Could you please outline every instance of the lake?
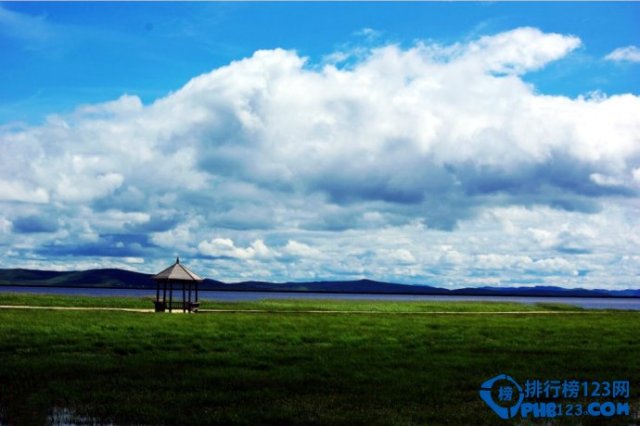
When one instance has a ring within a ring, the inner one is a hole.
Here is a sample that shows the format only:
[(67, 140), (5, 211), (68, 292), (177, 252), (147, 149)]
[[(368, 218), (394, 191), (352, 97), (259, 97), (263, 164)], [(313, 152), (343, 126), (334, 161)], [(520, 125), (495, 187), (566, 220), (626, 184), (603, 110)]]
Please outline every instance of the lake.
[[(374, 300), (407, 301), (492, 301), (527, 303), (562, 303), (574, 305), (589, 309), (609, 309), (640, 310), (640, 298), (594, 298), (572, 297), (532, 297), (510, 296), (475, 296), (453, 295), (410, 295), (388, 294), (358, 294), (274, 292), (216, 291), (200, 290), (200, 300), (239, 301), (251, 301), (265, 299), (319, 299), (342, 300)], [(126, 289), (92, 288), (46, 287), (11, 286), (0, 286), (0, 292), (14, 292), (40, 294), (85, 295), (90, 296), (104, 296), (155, 297), (155, 289)]]

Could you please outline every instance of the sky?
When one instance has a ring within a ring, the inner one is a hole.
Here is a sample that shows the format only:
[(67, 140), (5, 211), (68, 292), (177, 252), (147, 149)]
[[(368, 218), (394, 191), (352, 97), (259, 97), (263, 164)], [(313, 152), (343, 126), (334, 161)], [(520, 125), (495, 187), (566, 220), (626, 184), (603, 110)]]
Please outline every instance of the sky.
[(368, 279), (446, 287), (541, 285), (611, 289), (640, 288), (640, 15), (640, 3), (363, 3), (125, 3), (55, 3), (1, 2), (0, 7), (0, 267), (64, 270), (115, 267), (152, 273), (166, 267), (178, 255), (196, 274), (231, 282), (247, 280), (290, 281)]

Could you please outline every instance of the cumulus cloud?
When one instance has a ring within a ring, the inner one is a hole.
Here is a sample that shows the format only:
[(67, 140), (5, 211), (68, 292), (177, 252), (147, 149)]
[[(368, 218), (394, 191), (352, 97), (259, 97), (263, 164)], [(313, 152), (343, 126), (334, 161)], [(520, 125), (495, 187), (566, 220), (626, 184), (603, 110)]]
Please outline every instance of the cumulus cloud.
[(217, 257), (228, 257), (240, 259), (263, 259), (271, 257), (273, 254), (271, 250), (267, 247), (263, 240), (257, 240), (252, 242), (250, 246), (245, 248), (237, 247), (231, 239), (223, 238), (216, 238), (210, 241), (203, 241), (198, 244), (198, 248), (201, 253), (208, 256)]
[(35, 188), (31, 188), (21, 182), (5, 180), (0, 180), (0, 201), (14, 201), (36, 203), (47, 203), (49, 200), (49, 193), (43, 188), (39, 187)]
[(413, 254), (409, 250), (405, 249), (397, 249), (395, 250), (386, 250), (379, 254), (379, 256), (384, 257), (388, 260), (401, 265), (412, 264), (416, 263), (416, 260)]
[(604, 57), (606, 60), (620, 62), (620, 61), (633, 62), (640, 62), (640, 49), (636, 46), (632, 45), (630, 46), (617, 48)]
[(320, 256), (322, 254), (319, 250), (308, 245), (294, 240), (289, 240), (285, 246), (281, 251), (286, 255), (290, 255), (290, 256), (307, 258)]
[(321, 256), (321, 252), (317, 249), (306, 244), (292, 240), (288, 240), (284, 246), (274, 247), (269, 247), (261, 238), (254, 241), (247, 247), (238, 247), (231, 238), (214, 238), (214, 239), (201, 241), (198, 245), (198, 249), (200, 253), (208, 257), (221, 258), (225, 257), (239, 259), (270, 260), (276, 258), (290, 259), (315, 258)]
[[(5, 222), (12, 223), (11, 243), (20, 255), (36, 252), (58, 256), (120, 256), (124, 259), (156, 258), (167, 253), (191, 255), (207, 270), (234, 279), (251, 273), (264, 278), (302, 277), (300, 270), (314, 270), (324, 278), (366, 276), (428, 280), (444, 273), (470, 284), (485, 282), (488, 273), (512, 272), (527, 279), (538, 269), (548, 276), (567, 277), (584, 267), (562, 257), (593, 252), (596, 238), (582, 237), (568, 228), (564, 234), (537, 222), (545, 216), (561, 227), (567, 218), (599, 217), (613, 205), (632, 206), (640, 188), (640, 99), (632, 94), (567, 97), (541, 94), (522, 76), (563, 58), (582, 44), (577, 36), (546, 33), (534, 28), (521, 28), (449, 46), (420, 42), (406, 49), (393, 44), (369, 48), (350, 66), (314, 65), (293, 51), (280, 49), (264, 50), (192, 79), (184, 87), (146, 106), (132, 94), (104, 104), (80, 106), (73, 114), (52, 116), (42, 125), (22, 128), (0, 127), (0, 201)], [(529, 247), (513, 243), (499, 252), (493, 248), (503, 243), (504, 235), (518, 236), (532, 243)], [(598, 236), (620, 224), (605, 221), (591, 224)], [(38, 224), (32, 219), (42, 214), (57, 218), (54, 222)], [(637, 246), (629, 239), (624, 250)], [(465, 277), (465, 270), (479, 274)]]
[(535, 260), (526, 255), (498, 254), (487, 254), (485, 255), (479, 255), (474, 258), (473, 267), (480, 269), (487, 269), (497, 271), (507, 270), (514, 271), (529, 271), (537, 274), (562, 273), (577, 274), (575, 268), (570, 262), (563, 258), (558, 257), (546, 258)]
[[(461, 56), (458, 60), (468, 61), (472, 65), (481, 65), (485, 70), (499, 73), (516, 74), (521, 74), (525, 72), (538, 69), (550, 62), (558, 59), (580, 46), (581, 42), (578, 37), (558, 34), (545, 34), (535, 28), (522, 28), (492, 36), (486, 36), (461, 48)], [(453, 49), (454, 53), (459, 49)]]

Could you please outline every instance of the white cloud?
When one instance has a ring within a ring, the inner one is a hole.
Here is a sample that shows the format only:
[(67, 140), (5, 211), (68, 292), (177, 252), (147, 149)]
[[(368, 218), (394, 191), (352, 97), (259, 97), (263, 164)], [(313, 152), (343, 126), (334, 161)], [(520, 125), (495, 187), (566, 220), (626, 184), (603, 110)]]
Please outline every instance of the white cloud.
[(209, 241), (202, 241), (198, 244), (198, 248), (201, 253), (208, 256), (219, 257), (229, 257), (246, 260), (247, 259), (267, 259), (275, 254), (266, 245), (263, 240), (255, 240), (250, 246), (245, 248), (237, 247), (231, 239), (225, 238), (216, 238)]
[(476, 256), (475, 263), (475, 267), (482, 269), (501, 270), (523, 269), (532, 265), (533, 261), (529, 256), (523, 255), (501, 254), (484, 254)]
[(525, 72), (538, 69), (550, 62), (558, 59), (580, 46), (582, 41), (577, 37), (558, 34), (543, 33), (535, 28), (518, 28), (518, 29), (491, 36), (486, 36), (464, 47), (461, 60), (481, 64), (486, 70), (501, 73), (508, 73), (521, 74)]
[(566, 259), (559, 257), (554, 257), (538, 259), (533, 259), (527, 255), (499, 254), (487, 254), (475, 256), (474, 267), (487, 270), (500, 271), (501, 276), (508, 275), (517, 276), (518, 273), (526, 272), (533, 273), (540, 275), (550, 274), (573, 275), (577, 274), (575, 267)]
[(308, 258), (313, 257), (317, 257), (321, 254), (320, 251), (306, 244), (298, 242), (294, 240), (289, 240), (285, 246), (282, 250), (284, 254), (297, 257), (303, 257)]
[(640, 62), (640, 49), (636, 46), (632, 45), (630, 46), (617, 48), (605, 56), (605, 60), (620, 62), (618, 61), (636, 62)]
[(612, 176), (608, 176), (600, 173), (593, 173), (588, 177), (595, 183), (601, 186), (620, 186), (624, 185), (624, 181), (618, 178)]
[(398, 249), (396, 250), (390, 251), (387, 253), (385, 253), (385, 257), (392, 262), (396, 262), (402, 265), (413, 264), (417, 262), (413, 254), (409, 250), (405, 249)]
[(4, 217), (0, 217), (0, 233), (4, 234), (8, 234), (11, 230), (12, 223)]
[(151, 234), (151, 239), (155, 244), (168, 249), (179, 249), (183, 251), (189, 252), (193, 251), (194, 235), (193, 230), (199, 227), (200, 223), (197, 218), (192, 218), (184, 222), (180, 223), (175, 227), (169, 230)]
[(124, 181), (124, 177), (118, 173), (107, 173), (91, 177), (91, 181), (79, 181), (77, 176), (71, 176), (66, 174), (60, 175), (55, 189), (56, 199), (67, 202), (86, 202), (96, 198), (107, 196), (122, 185)]
[[(581, 283), (614, 285), (615, 275), (600, 273), (639, 249), (636, 205), (640, 165), (640, 99), (634, 95), (568, 97), (541, 94), (521, 76), (563, 58), (582, 44), (576, 36), (544, 33), (534, 28), (523, 28), (448, 46), (420, 42), (407, 49), (394, 44), (372, 48), (361, 47), (350, 66), (312, 66), (295, 52), (278, 49), (261, 51), (195, 78), (179, 90), (144, 106), (138, 97), (126, 95), (109, 103), (82, 106), (72, 114), (52, 117), (41, 126), (0, 127), (0, 201), (6, 223), (38, 216), (57, 217), (60, 230), (46, 233), (12, 232), (5, 241), (21, 254), (91, 256), (119, 256), (123, 259), (145, 259), (144, 268), (156, 267), (155, 259), (179, 253), (200, 256), (203, 267), (228, 278), (270, 277), (276, 279), (319, 277), (324, 279), (363, 276), (382, 279), (440, 280), (452, 285), (500, 282), (502, 274), (534, 281), (538, 269), (545, 283), (563, 284), (576, 271), (584, 271)], [(636, 264), (628, 261), (620, 269), (620, 283), (637, 276)]]
[(382, 32), (369, 27), (365, 27), (355, 32), (354, 35), (362, 37), (369, 41), (375, 40), (375, 39), (379, 38), (382, 34)]
[(531, 234), (533, 238), (539, 245), (541, 247), (545, 249), (549, 249), (553, 248), (558, 245), (560, 241), (557, 233), (544, 229), (535, 229), (529, 228), (528, 230)]
[(538, 260), (533, 263), (533, 270), (539, 273), (555, 273), (575, 275), (578, 273), (574, 266), (567, 260), (563, 258), (557, 257), (547, 258)]
[(47, 191), (41, 187), (31, 188), (21, 182), (4, 180), (0, 179), (0, 201), (13, 201), (33, 203), (47, 203), (49, 200), (49, 195)]

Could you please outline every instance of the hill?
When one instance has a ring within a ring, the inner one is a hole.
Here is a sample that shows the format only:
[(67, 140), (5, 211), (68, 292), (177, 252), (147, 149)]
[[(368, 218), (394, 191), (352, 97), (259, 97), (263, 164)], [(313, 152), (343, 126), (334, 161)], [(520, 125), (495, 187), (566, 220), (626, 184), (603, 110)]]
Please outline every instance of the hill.
[(0, 285), (25, 285), (73, 287), (107, 287), (130, 288), (145, 288), (154, 286), (151, 275), (130, 271), (118, 269), (100, 269), (81, 271), (51, 271), (20, 269), (0, 269)]
[[(250, 281), (235, 283), (226, 283), (206, 278), (202, 285), (202, 290), (232, 291), (268, 291), (295, 292), (344, 293), (450, 295), (517, 296), (591, 297), (640, 297), (640, 290), (631, 289), (621, 290), (607, 290), (601, 289), (593, 290), (578, 288), (569, 289), (551, 286), (519, 287), (488, 287), (448, 289), (427, 285), (412, 285), (382, 282), (365, 279), (348, 281), (328, 281), (275, 283), (258, 281)], [(131, 288), (155, 288), (150, 274), (118, 269), (100, 269), (81, 271), (50, 271), (23, 269), (0, 269), (0, 285), (47, 286), (70, 287)]]

